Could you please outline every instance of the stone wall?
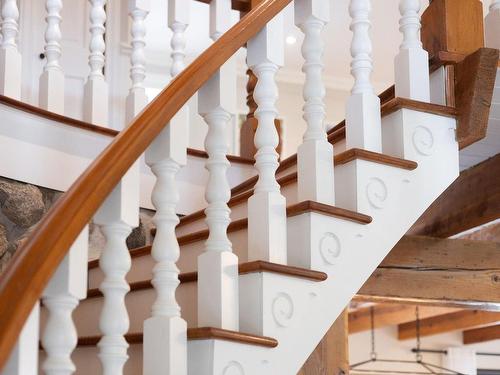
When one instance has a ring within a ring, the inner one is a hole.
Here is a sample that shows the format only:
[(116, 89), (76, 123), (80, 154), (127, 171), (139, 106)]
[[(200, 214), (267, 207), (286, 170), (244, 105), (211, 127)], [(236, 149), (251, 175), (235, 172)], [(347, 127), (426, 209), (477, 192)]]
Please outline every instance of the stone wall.
[[(20, 246), (28, 237), (41, 219), (62, 194), (61, 192), (24, 183), (0, 177), (0, 274), (8, 265), (9, 261)], [(140, 247), (151, 243), (150, 230), (153, 226), (152, 219), (154, 212), (147, 210), (140, 210), (140, 226), (134, 230), (127, 240), (127, 245), (129, 249)], [(104, 238), (98, 226), (90, 222), (89, 229), (89, 259), (97, 259), (104, 245)]]

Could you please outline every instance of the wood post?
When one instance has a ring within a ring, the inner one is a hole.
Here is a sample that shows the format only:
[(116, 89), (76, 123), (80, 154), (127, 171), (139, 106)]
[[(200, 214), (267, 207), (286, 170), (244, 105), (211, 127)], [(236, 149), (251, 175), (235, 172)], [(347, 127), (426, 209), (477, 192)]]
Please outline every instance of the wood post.
[(337, 319), (301, 369), (297, 375), (349, 375), (348, 327), (348, 312), (346, 308)]

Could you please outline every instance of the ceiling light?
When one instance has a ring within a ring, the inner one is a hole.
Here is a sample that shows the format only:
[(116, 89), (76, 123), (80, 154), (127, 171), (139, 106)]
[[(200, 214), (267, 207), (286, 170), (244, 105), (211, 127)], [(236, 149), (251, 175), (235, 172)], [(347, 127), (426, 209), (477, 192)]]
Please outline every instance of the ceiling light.
[(286, 43), (290, 45), (291, 45), (295, 44), (297, 40), (295, 36), (291, 35), (286, 37)]

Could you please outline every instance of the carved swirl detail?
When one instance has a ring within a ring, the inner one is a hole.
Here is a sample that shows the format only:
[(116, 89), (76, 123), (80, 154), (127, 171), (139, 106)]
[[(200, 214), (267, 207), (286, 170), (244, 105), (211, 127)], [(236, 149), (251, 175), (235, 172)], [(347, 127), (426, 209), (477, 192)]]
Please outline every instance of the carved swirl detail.
[(222, 375), (245, 375), (245, 372), (242, 365), (239, 362), (235, 361), (230, 361), (225, 367), (222, 372)]
[(433, 154), (434, 150), (434, 137), (430, 129), (426, 127), (422, 126), (417, 126), (414, 130), (412, 138), (413, 144), (417, 152), (425, 156), (429, 156)]
[(294, 303), (290, 295), (286, 293), (282, 292), (277, 294), (272, 303), (272, 311), (273, 317), (277, 325), (284, 327), (288, 327), (291, 323), (294, 317), (295, 308)]
[(367, 198), (370, 204), (375, 208), (380, 209), (384, 208), (387, 201), (389, 195), (387, 186), (384, 181), (379, 178), (375, 177), (370, 179), (368, 183), (366, 188), (366, 192)]
[(335, 234), (330, 232), (326, 232), (323, 236), (320, 241), (319, 246), (320, 253), (323, 259), (327, 264), (334, 265), (341, 253), (341, 246), (339, 238)]

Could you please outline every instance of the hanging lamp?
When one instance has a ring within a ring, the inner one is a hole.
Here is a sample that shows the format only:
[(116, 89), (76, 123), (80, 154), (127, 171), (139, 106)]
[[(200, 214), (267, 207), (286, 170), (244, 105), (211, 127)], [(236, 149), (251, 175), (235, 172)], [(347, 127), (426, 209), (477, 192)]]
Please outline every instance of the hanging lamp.
[[(375, 324), (374, 309), (373, 305), (370, 309), (371, 327), (371, 346), (370, 359), (354, 364), (350, 366), (351, 374), (360, 374), (377, 375), (381, 374), (386, 375), (397, 375), (401, 374), (422, 375), (468, 375), (459, 372), (425, 362), (420, 351), (420, 326), (419, 309), (417, 305), (416, 310), (416, 337), (417, 341), (416, 356), (414, 361), (407, 360), (385, 359), (379, 359), (376, 351), (375, 332)], [(410, 365), (415, 365), (415, 371), (362, 368), (362, 367), (369, 364), (404, 365), (407, 367)]]

